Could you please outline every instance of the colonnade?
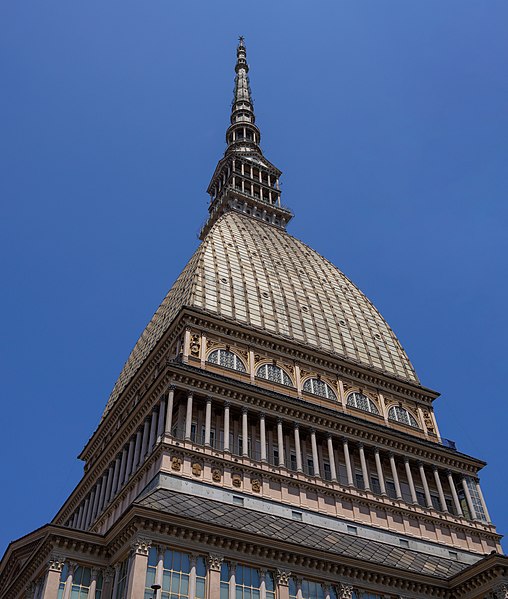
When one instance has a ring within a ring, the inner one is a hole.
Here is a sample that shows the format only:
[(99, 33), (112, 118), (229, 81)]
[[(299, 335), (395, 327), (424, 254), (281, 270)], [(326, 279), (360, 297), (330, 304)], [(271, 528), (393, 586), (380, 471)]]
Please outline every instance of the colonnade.
[(428, 464), (357, 441), (284, 420), (278, 416), (206, 397), (197, 397), (193, 391), (177, 391), (172, 385), (126, 443), (68, 521), (69, 526), (86, 530), (121, 490), (132, 475), (150, 454), (162, 435), (173, 436), (241, 456), (355, 488), (475, 520), (491, 522), (478, 480)]

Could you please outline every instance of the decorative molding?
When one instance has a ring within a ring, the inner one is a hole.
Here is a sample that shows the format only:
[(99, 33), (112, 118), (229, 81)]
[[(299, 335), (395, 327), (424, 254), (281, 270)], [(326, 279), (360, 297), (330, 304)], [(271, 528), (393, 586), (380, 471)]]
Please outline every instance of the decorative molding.
[(224, 560), (224, 556), (219, 554), (209, 554), (207, 557), (207, 562), (209, 570), (213, 571), (220, 572), (222, 564)]
[(289, 586), (289, 583), (291, 575), (291, 571), (287, 570), (280, 569), (278, 568), (276, 572), (276, 579), (277, 585), (282, 586)]
[(133, 551), (136, 555), (148, 556), (149, 551), (153, 542), (150, 539), (140, 536), (132, 540), (131, 547)]

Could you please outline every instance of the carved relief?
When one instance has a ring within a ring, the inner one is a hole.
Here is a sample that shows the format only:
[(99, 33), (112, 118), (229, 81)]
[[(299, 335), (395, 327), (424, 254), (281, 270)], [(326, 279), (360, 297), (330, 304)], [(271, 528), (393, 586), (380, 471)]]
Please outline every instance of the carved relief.
[(233, 473), (235, 474), (232, 474), (232, 484), (233, 486), (238, 488), (241, 487), (242, 482), (242, 478), (241, 474), (237, 473)]
[(508, 585), (507, 583), (503, 583), (494, 588), (494, 595), (496, 599), (508, 599)]
[(207, 339), (207, 351), (208, 351), (222, 344), (220, 344), (217, 342), (213, 340), (209, 339)]
[(253, 491), (258, 493), (259, 492), (261, 491), (261, 481), (258, 479), (254, 479), (251, 481), (252, 489)]
[(429, 432), (433, 433), (435, 432), (434, 425), (432, 418), (428, 410), (423, 410), (423, 414), (424, 422), (425, 426)]
[(288, 586), (291, 575), (291, 572), (288, 570), (277, 569), (276, 577), (277, 583), (277, 585)]
[(213, 468), (212, 471), (212, 480), (215, 482), (220, 482), (222, 478), (222, 472), (220, 468)]
[(338, 589), (338, 599), (352, 599), (353, 590), (353, 586), (348, 584), (340, 583)]
[(65, 558), (61, 556), (56, 555), (52, 555), (49, 560), (49, 570), (61, 572), (63, 568), (65, 562)]
[(202, 465), (198, 462), (194, 462), (192, 465), (192, 474), (197, 477), (201, 476), (202, 470)]
[(193, 334), (191, 335), (190, 346), (190, 354), (195, 357), (199, 357), (201, 344), (200, 343), (200, 335), (198, 334)]
[(138, 537), (133, 540), (131, 545), (132, 549), (136, 554), (141, 555), (148, 556), (149, 551), (152, 543), (152, 541), (146, 538), (142, 537)]
[(207, 558), (208, 565), (210, 570), (213, 571), (220, 571), (223, 561), (224, 557), (222, 555), (214, 554), (209, 554)]
[(177, 456), (173, 456), (171, 460), (171, 466), (172, 470), (177, 471), (181, 471), (182, 464), (182, 460), (181, 458)]

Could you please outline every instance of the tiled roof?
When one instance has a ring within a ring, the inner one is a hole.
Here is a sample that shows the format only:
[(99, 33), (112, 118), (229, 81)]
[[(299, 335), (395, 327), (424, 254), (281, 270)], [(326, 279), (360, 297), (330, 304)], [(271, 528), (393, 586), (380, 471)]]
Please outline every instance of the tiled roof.
[(228, 212), (216, 222), (169, 292), (136, 344), (116, 383), (107, 405), (108, 410), (169, 326), (180, 309), (186, 305), (255, 329), (340, 356), (353, 362), (417, 384), (416, 374), (406, 354), (393, 332), (374, 306), (358, 288), (338, 269), (312, 249), (280, 229), (234, 212)]
[(200, 522), (204, 522), (225, 529), (258, 535), (267, 539), (286, 542), (300, 546), (327, 552), (336, 555), (400, 569), (412, 573), (416, 573), (444, 579), (454, 576), (468, 566), (468, 564), (368, 539), (273, 515), (250, 510), (242, 507), (184, 494), (166, 489), (158, 488), (138, 500), (136, 504), (154, 510)]

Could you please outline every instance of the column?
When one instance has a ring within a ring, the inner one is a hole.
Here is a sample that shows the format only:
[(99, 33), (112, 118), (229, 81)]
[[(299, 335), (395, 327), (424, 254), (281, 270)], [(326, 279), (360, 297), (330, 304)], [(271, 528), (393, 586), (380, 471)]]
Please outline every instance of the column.
[(313, 462), (314, 476), (320, 477), (318, 456), (317, 443), (316, 438), (316, 434), (315, 429), (311, 429), (310, 433), (311, 437), (311, 441), (312, 455)]
[(96, 488), (94, 487), (91, 492), (90, 494), (90, 498), (87, 512), (85, 520), (85, 528), (88, 528), (92, 516), (94, 501), (95, 503)]
[(148, 452), (152, 451), (155, 445), (157, 432), (157, 427), (158, 413), (154, 408), (151, 415), (150, 432), (148, 448)]
[(223, 556), (216, 554), (209, 554), (207, 561), (208, 568), (206, 584), (207, 588), (205, 595), (208, 599), (220, 599), (220, 587), (221, 569), (223, 561)]
[(277, 418), (277, 431), (279, 462), (278, 466), (285, 466), (284, 452), (283, 435), (283, 427), (281, 418)]
[(115, 495), (117, 490), (118, 484), (118, 480), (120, 465), (120, 460), (118, 456), (115, 460), (113, 475), (113, 481), (111, 490), (110, 499), (112, 499)]
[(126, 469), (124, 478), (124, 482), (127, 482), (129, 478), (132, 471), (133, 459), (134, 450), (135, 442), (134, 438), (131, 438), (129, 442), (128, 454), (127, 455)]
[(433, 471), (440, 502), (441, 507), (442, 511), (447, 512), (448, 508), (446, 502), (440, 477), (438, 469), (435, 465)]
[[(113, 594), (113, 587), (115, 575), (115, 569), (109, 566), (103, 570), (103, 586), (101, 596), (101, 598), (106, 599), (112, 599), (117, 596)], [(90, 599), (95, 599), (91, 597)]]
[(225, 402), (224, 405), (224, 448), (223, 448), (225, 452), (230, 452), (230, 402)]
[(295, 422), (294, 425), (294, 438), (295, 446), (296, 460), (297, 472), (303, 472), (302, 458), (300, 438), (299, 429), (299, 424)]
[(478, 478), (475, 482), (476, 487), (479, 498), (485, 514), (487, 521), (487, 522), (491, 523), (491, 519), (484, 498), (480, 485), (480, 482)]
[(143, 462), (148, 450), (149, 433), (150, 425), (150, 421), (147, 417), (144, 421), (141, 445), (140, 460), (140, 464)]
[(83, 503), (82, 505), (83, 509), (79, 511), (81, 511), (81, 512), (78, 523), (78, 528), (83, 529), (84, 529), (84, 525), (86, 512), (88, 507), (88, 499), (86, 499)]
[(364, 446), (362, 442), (358, 444), (362, 474), (364, 482), (364, 490), (370, 490), (370, 484), (369, 477), (366, 460), (365, 455)]
[(379, 448), (376, 447), (374, 450), (374, 454), (377, 473), (380, 487), (381, 494), (386, 496), (386, 489), (383, 471), (380, 456)]
[(471, 516), (472, 521), (477, 519), (477, 515), (473, 504), (472, 499), (468, 485), (465, 477), (463, 477), (462, 480), (462, 484), (466, 499), (466, 500)]
[(92, 568), (91, 571), (91, 578), (90, 585), (88, 593), (88, 597), (91, 599), (95, 599), (96, 588), (97, 580), (100, 570), (97, 568)]
[(206, 397), (205, 418), (205, 434), (204, 443), (208, 448), (211, 444), (211, 425), (212, 405), (212, 401), (211, 397)]
[(193, 554), (190, 557), (190, 567), (189, 580), (188, 599), (195, 599), (196, 591), (196, 566), (197, 556)]
[(152, 542), (146, 539), (139, 538), (132, 544), (133, 553), (130, 564), (128, 580), (128, 585), (126, 590), (125, 599), (137, 599), (144, 596), (146, 575), (148, 560), (148, 553)]
[(56, 556), (52, 556), (49, 561), (47, 574), (46, 575), (40, 599), (57, 599), (61, 572), (64, 565), (64, 559)]
[(243, 407), (242, 410), (242, 457), (249, 457), (248, 444), (248, 413), (247, 408)]
[(413, 503), (416, 504), (418, 503), (416, 492), (410, 464), (408, 459), (410, 458), (404, 457), (404, 463), (405, 467), (406, 475), (410, 489), (411, 497)]
[(431, 508), (433, 507), (427, 480), (423, 464), (422, 462), (418, 462), (419, 471), (423, 487), (424, 487), (425, 496), (427, 507)]
[(183, 353), (182, 352), (183, 361), (184, 363), (188, 363), (189, 352), (190, 340), (190, 330), (186, 329), (184, 334)]
[(331, 474), (331, 478), (332, 482), (337, 482), (337, 475), (333, 443), (332, 435), (329, 433), (327, 436), (327, 441), (328, 457), (330, 465)]
[(172, 434), (172, 422), (174, 403), (174, 397), (175, 387), (170, 384), (168, 393), (166, 413), (165, 424), (165, 428), (164, 430), (165, 434), (170, 435)]
[(132, 465), (131, 474), (135, 471), (140, 462), (142, 432), (140, 428), (136, 433), (135, 444), (133, 455), (133, 461)]
[(230, 562), (229, 567), (230, 574), (229, 585), (229, 594), (228, 599), (236, 599), (236, 563), (234, 562)]
[(161, 438), (164, 432), (165, 420), (165, 414), (166, 400), (163, 398), (160, 399), (158, 412), (157, 433), (157, 439)]
[(68, 562), (68, 573), (63, 592), (62, 599), (69, 599), (71, 594), (72, 589), (72, 585), (74, 570), (76, 565), (72, 562)]
[(101, 491), (101, 492), (98, 505), (98, 513), (101, 513), (105, 504), (105, 497), (107, 485), (108, 473), (107, 473), (102, 476)]
[(276, 580), (278, 591), (278, 599), (289, 599), (289, 581), (292, 573), (288, 570), (277, 569), (276, 576)]
[(193, 406), (193, 393), (189, 391), (187, 398), (186, 418), (185, 423), (185, 440), (191, 440), (191, 434)]
[(124, 482), (125, 478), (125, 474), (127, 462), (128, 447), (126, 445), (122, 451), (122, 455), (120, 464), (119, 477), (118, 488), (119, 490), (122, 486)]
[(348, 486), (354, 486), (354, 482), (352, 469), (350, 456), (348, 442), (347, 438), (343, 438), (343, 447), (347, 476)]
[(162, 586), (163, 582), (163, 577), (164, 555), (164, 548), (161, 546), (157, 546), (157, 563), (154, 584)]
[(400, 485), (397, 468), (394, 455), (391, 451), (389, 454), (389, 459), (391, 468), (392, 476), (393, 476), (397, 499), (402, 499), (402, 497)]
[(267, 570), (265, 568), (261, 568), (259, 571), (260, 581), (260, 596), (259, 594), (260, 599), (266, 599), (266, 574)]
[(95, 490), (95, 496), (92, 508), (90, 523), (92, 523), (95, 519), (98, 512), (99, 499), (101, 494), (102, 481), (101, 479), (96, 483)]
[(265, 414), (261, 412), (259, 416), (260, 428), (260, 446), (261, 462), (267, 462), (266, 439), (266, 429)]
[(448, 470), (446, 474), (447, 474), (448, 481), (450, 488), (455, 508), (458, 516), (463, 517), (463, 513), (456, 489), (455, 483), (451, 471)]

